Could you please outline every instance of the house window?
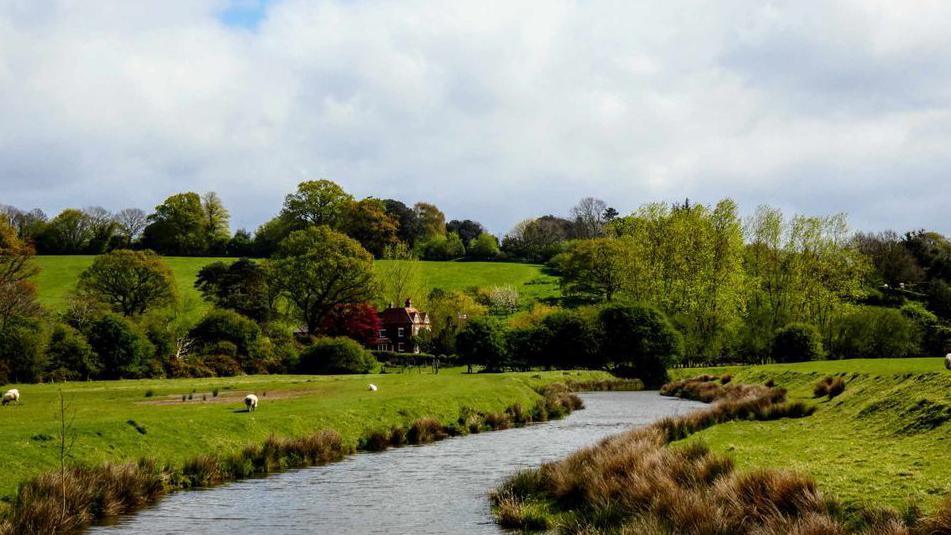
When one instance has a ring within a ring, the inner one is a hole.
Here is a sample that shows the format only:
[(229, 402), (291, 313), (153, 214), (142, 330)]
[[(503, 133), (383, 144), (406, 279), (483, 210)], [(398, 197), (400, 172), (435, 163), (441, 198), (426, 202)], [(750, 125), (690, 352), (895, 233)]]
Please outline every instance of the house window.
[(404, 337), (404, 328), (400, 327), (399, 329), (398, 327), (398, 337), (400, 338)]
[(379, 329), (379, 337), (381, 338), (385, 338), (386, 336), (386, 331), (385, 329), (381, 329), (380, 331)]
[(399, 342), (398, 345), (398, 350), (399, 352), (403, 352), (404, 350), (404, 344), (403, 342)]

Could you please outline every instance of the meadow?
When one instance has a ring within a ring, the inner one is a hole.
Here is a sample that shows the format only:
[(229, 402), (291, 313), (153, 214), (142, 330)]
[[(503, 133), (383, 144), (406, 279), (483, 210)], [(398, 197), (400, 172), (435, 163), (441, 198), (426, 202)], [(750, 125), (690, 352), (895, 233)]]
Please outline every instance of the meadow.
[[(59, 460), (60, 391), (66, 404), (65, 419), (71, 426), (66, 435), (72, 442), (68, 463), (93, 465), (146, 458), (177, 466), (200, 455), (227, 455), (253, 444), (262, 444), (269, 436), (301, 437), (326, 428), (339, 432), (346, 443), (355, 445), (360, 437), (396, 426), (405, 426), (418, 418), (431, 417), (445, 425), (455, 421), (465, 408), (480, 412), (500, 412), (516, 403), (530, 408), (542, 398), (536, 389), (555, 382), (611, 379), (605, 372), (544, 372), (465, 375), (459, 367), (434, 374), (417, 372), (351, 376), (251, 376), (199, 379), (130, 380), (55, 384), (15, 385), (22, 394), (22, 405), (0, 407), (0, 433), (8, 446), (0, 450), (0, 499), (7, 502), (15, 493), (17, 484), (39, 474), (57, 469)], [(257, 412), (245, 413), (243, 397), (255, 392), (261, 401)], [(376, 393), (367, 390), (370, 382), (380, 387)]]
[[(522, 301), (526, 303), (538, 299), (557, 298), (560, 294), (558, 277), (543, 273), (542, 266), (516, 263), (451, 261), (447, 262), (421, 261), (423, 285), (427, 289), (462, 290), (472, 287), (485, 287), (511, 285), (518, 290)], [(65, 305), (66, 297), (75, 287), (80, 273), (92, 263), (94, 255), (53, 255), (35, 257), (41, 271), (35, 278), (38, 290), (38, 297), (41, 304), (53, 310), (61, 310)], [(233, 259), (206, 257), (163, 257), (173, 271), (181, 297), (193, 297), (200, 302), (200, 296), (193, 286), (196, 276), (202, 267), (219, 260), (229, 261)], [(378, 267), (392, 261), (383, 260), (375, 262)]]
[[(715, 451), (729, 454), (739, 468), (789, 468), (814, 476), (822, 491), (852, 505), (887, 505), (900, 509), (915, 506), (929, 510), (951, 491), (951, 466), (945, 454), (951, 430), (951, 372), (946, 371), (941, 358), (863, 359), (731, 367), (671, 370), (676, 379), (707, 373), (732, 375), (735, 383), (761, 383), (771, 380), (788, 391), (790, 400), (813, 403), (817, 411), (808, 418), (767, 421), (735, 421), (714, 426), (685, 439), (684, 443), (703, 443)], [(814, 398), (813, 390), (816, 383), (826, 376), (842, 377), (846, 385), (845, 391), (834, 399)]]

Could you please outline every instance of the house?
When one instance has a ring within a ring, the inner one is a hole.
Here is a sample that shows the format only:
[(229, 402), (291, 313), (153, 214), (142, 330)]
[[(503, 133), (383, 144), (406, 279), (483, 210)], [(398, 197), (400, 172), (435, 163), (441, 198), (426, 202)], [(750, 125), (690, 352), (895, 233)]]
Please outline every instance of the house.
[(374, 345), (377, 350), (387, 351), (419, 353), (419, 346), (413, 341), (413, 337), (417, 336), (422, 330), (431, 331), (431, 324), (429, 315), (414, 308), (410, 299), (407, 299), (404, 307), (395, 307), (391, 306), (379, 313), (382, 326)]

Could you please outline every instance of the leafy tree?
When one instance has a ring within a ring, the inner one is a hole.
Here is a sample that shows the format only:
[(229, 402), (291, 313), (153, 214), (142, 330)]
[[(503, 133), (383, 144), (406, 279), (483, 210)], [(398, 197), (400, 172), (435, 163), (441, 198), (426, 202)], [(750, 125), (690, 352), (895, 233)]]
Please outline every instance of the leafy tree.
[(377, 291), (373, 268), (373, 258), (356, 241), (325, 226), (321, 226), (293, 232), (282, 242), (272, 263), (274, 270), (274, 283), (290, 304), (310, 335), (316, 333), (326, 317), (337, 304), (370, 301)]
[(371, 344), (378, 338), (382, 325), (377, 309), (369, 303), (351, 303), (336, 305), (324, 320), (321, 330), (323, 334), (333, 337), (345, 336), (367, 345)]
[(467, 256), (474, 259), (485, 260), (489, 260), (497, 258), (500, 254), (500, 250), (497, 238), (489, 233), (482, 233), (475, 238), (468, 242)]
[(451, 260), (463, 257), (465, 254), (465, 248), (461, 240), (457, 234), (450, 233), (444, 236), (440, 235), (435, 236), (425, 241), (417, 242), (417, 247), (420, 252), (420, 256), (427, 260)]
[(34, 251), (32, 247), (21, 240), (14, 229), (4, 221), (0, 220), (0, 336), (11, 321), (17, 318), (30, 318), (39, 316), (42, 310), (36, 301), (36, 287), (30, 279), (38, 273), (39, 269), (34, 262)]
[(371, 353), (362, 347), (358, 342), (346, 337), (339, 337), (335, 338), (319, 338), (301, 353), (298, 368), (298, 373), (311, 374), (362, 374), (371, 373), (377, 369), (378, 363)]
[(773, 338), (771, 354), (773, 359), (777, 362), (796, 362), (822, 359), (824, 352), (822, 347), (820, 335), (814, 326), (804, 323), (792, 323), (778, 330)]
[(142, 232), (148, 223), (147, 215), (143, 210), (136, 208), (127, 208), (120, 211), (116, 214), (115, 219), (118, 229), (119, 234), (124, 238), (126, 248), (131, 248), (133, 243), (141, 236)]
[(571, 242), (566, 251), (552, 259), (552, 263), (562, 275), (561, 283), (563, 292), (567, 295), (575, 295), (610, 301), (626, 287), (626, 277), (630, 274), (633, 262), (631, 258), (634, 248), (627, 240), (620, 238), (599, 238)]
[(228, 242), (225, 251), (228, 256), (235, 257), (242, 257), (247, 258), (255, 255), (256, 251), (254, 242), (250, 233), (244, 229), (238, 229)]
[(293, 229), (299, 229), (309, 225), (326, 225), (335, 229), (341, 227), (347, 211), (353, 201), (353, 197), (345, 192), (339, 185), (330, 180), (322, 179), (314, 181), (304, 181), (299, 184), (296, 192), (286, 196), (281, 216), (285, 221), (291, 224)]
[(386, 213), (397, 222), (397, 235), (400, 240), (409, 247), (413, 246), (420, 235), (420, 226), (418, 218), (415, 211), (401, 202), (393, 199), (385, 199), (383, 202)]
[(196, 193), (189, 192), (172, 195), (156, 208), (154, 213), (147, 217), (149, 222), (143, 232), (143, 246), (168, 255), (201, 255), (206, 253), (208, 249), (207, 219), (201, 197)]
[(41, 209), (35, 209), (28, 211), (23, 211), (15, 207), (7, 205), (0, 205), (0, 216), (4, 219), (7, 224), (15, 230), (19, 238), (26, 243), (32, 243), (38, 240), (42, 236), (46, 229), (47, 225), (47, 216)]
[(233, 310), (258, 322), (265, 322), (273, 318), (275, 293), (270, 282), (270, 277), (266, 267), (247, 258), (243, 258), (231, 263), (216, 262), (203, 267), (198, 273), (195, 286), (206, 300), (221, 308)]
[(90, 219), (88, 215), (77, 209), (66, 209), (49, 221), (43, 234), (39, 239), (43, 250), (47, 252), (64, 253), (80, 253), (86, 251), (93, 236)]
[(549, 215), (535, 219), (523, 221), (514, 227), (503, 239), (501, 248), (504, 253), (511, 258), (534, 263), (542, 263), (546, 262), (559, 253), (563, 251), (564, 243), (572, 233), (572, 223), (565, 219)]
[(382, 257), (387, 247), (395, 245), (398, 241), (397, 235), (398, 229), (398, 222), (387, 214), (383, 202), (373, 198), (367, 198), (351, 204), (347, 210), (343, 227), (347, 235), (356, 240), (368, 251), (376, 257)]
[(109, 313), (102, 316), (92, 321), (85, 334), (90, 345), (99, 357), (102, 364), (101, 377), (107, 379), (143, 377), (147, 372), (146, 362), (154, 355), (155, 349), (146, 336), (137, 326), (127, 319), (121, 316)]
[(221, 353), (215, 350), (223, 341), (234, 345), (234, 352), (231, 356), (235, 356), (244, 362), (244, 370), (251, 370), (251, 357), (258, 344), (261, 334), (260, 328), (254, 321), (232, 310), (214, 309), (207, 313), (191, 331), (190, 335), (198, 344), (198, 351), (207, 354)]
[(430, 239), (440, 236), (445, 236), (446, 232), (445, 215), (435, 205), (422, 202), (414, 204), (414, 210), (418, 222), (419, 230), (419, 239)]
[(218, 254), (224, 253), (230, 238), (230, 230), (229, 226), (230, 214), (224, 206), (219, 196), (214, 192), (207, 192), (202, 197), (202, 202), (204, 239), (207, 253)]
[(545, 350), (544, 360), (548, 364), (560, 368), (600, 368), (605, 364), (600, 361), (598, 337), (595, 328), (587, 319), (577, 312), (571, 311), (558, 311), (548, 315), (542, 320), (541, 327), (546, 333), (549, 343)]
[(601, 351), (604, 358), (609, 362), (613, 363), (616, 373), (638, 377), (649, 387), (656, 388), (668, 379), (667, 368), (677, 362), (683, 353), (683, 342), (680, 333), (675, 330), (663, 313), (651, 307), (612, 305), (602, 309), (598, 316), (602, 337)]
[(47, 361), (46, 349), (48, 345), (49, 332), (45, 323), (37, 319), (20, 317), (9, 323), (0, 334), (0, 382), (34, 382), (40, 379), (42, 373), (46, 367)]
[(255, 233), (253, 241), (254, 257), (270, 257), (276, 252), (279, 244), (288, 234), (294, 230), (292, 223), (278, 216), (259, 226)]
[(149, 251), (118, 250), (96, 257), (91, 266), (80, 275), (78, 288), (81, 293), (109, 305), (113, 310), (126, 316), (144, 313), (147, 309), (172, 303), (176, 297), (176, 289), (173, 273), (160, 257)]
[(877, 283), (897, 287), (901, 284), (906, 283), (914, 284), (924, 281), (925, 277), (924, 270), (919, 266), (916, 258), (905, 244), (897, 233), (889, 231), (876, 234), (859, 233), (852, 238), (853, 246), (870, 260), (878, 279)]
[(951, 280), (951, 242), (939, 233), (921, 230), (913, 232), (906, 233), (903, 243), (916, 259), (919, 266), (923, 268), (928, 279), (934, 279)]
[(529, 326), (531, 327), (514, 328), (507, 331), (505, 337), (506, 351), (512, 364), (521, 369), (526, 370), (536, 366), (550, 366), (552, 362), (548, 349), (554, 344), (551, 332), (545, 326)]
[(858, 307), (837, 317), (833, 324), (832, 351), (836, 356), (844, 358), (886, 358), (918, 356), (921, 352), (922, 330), (915, 321), (896, 309), (876, 307)]
[(87, 380), (99, 375), (102, 366), (98, 356), (82, 334), (71, 326), (63, 324), (58, 324), (53, 327), (47, 351), (49, 361), (48, 369), (61, 377), (76, 380)]
[(104, 252), (109, 248), (118, 229), (114, 216), (102, 206), (86, 207), (83, 211), (87, 218), (91, 235), (89, 242), (86, 248), (86, 252), (97, 254)]
[(456, 337), (456, 352), (467, 366), (470, 374), (472, 370), (472, 366), (477, 364), (484, 366), (487, 371), (501, 371), (507, 364), (507, 356), (505, 334), (503, 325), (496, 320), (486, 317), (478, 317), (468, 321)]
[(486, 307), (478, 303), (472, 296), (458, 291), (446, 292), (435, 288), (428, 296), (428, 310), (431, 321), (432, 333), (431, 339), (433, 352), (450, 354), (456, 352), (455, 341), (458, 334), (471, 319), (485, 316), (488, 312)]
[(483, 226), (478, 222), (466, 219), (462, 221), (457, 220), (453, 220), (446, 224), (446, 232), (453, 232), (459, 235), (463, 242), (467, 244), (482, 235), (485, 231)]

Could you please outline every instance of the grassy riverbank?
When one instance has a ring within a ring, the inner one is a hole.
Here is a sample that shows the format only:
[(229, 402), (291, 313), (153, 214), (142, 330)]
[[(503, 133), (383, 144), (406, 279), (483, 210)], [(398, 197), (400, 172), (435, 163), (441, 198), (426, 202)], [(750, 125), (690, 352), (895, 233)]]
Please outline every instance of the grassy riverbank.
[[(62, 387), (75, 440), (69, 462), (94, 465), (148, 457), (175, 466), (202, 454), (223, 455), (236, 452), (251, 444), (261, 444), (270, 436), (301, 437), (325, 428), (338, 431), (346, 443), (356, 445), (358, 439), (373, 431), (406, 425), (421, 417), (433, 417), (445, 425), (456, 420), (466, 407), (481, 412), (498, 412), (517, 403), (529, 409), (542, 398), (535, 389), (550, 383), (607, 379), (611, 376), (600, 372), (545, 372), (466, 375), (453, 368), (437, 375), (412, 373), (362, 376), (257, 376), (203, 379), (149, 380), (73, 383), (61, 385), (19, 385), (23, 404), (0, 409), (0, 433), (7, 447), (0, 448), (0, 496), (10, 500), (20, 482), (58, 467), (59, 391)], [(258, 412), (244, 413), (243, 396), (253, 392), (262, 399)], [(378, 392), (368, 392), (367, 385), (372, 382), (380, 387)]]
[[(814, 415), (805, 419), (762, 422), (738, 421), (722, 424), (692, 435), (686, 442), (706, 444), (715, 451), (728, 453), (741, 469), (770, 467), (794, 469), (814, 476), (822, 491), (852, 505), (887, 505), (901, 509), (913, 504), (929, 510), (951, 491), (951, 467), (946, 454), (951, 435), (951, 372), (946, 371), (940, 358), (917, 359), (868, 359), (706, 369), (675, 370), (675, 376), (684, 377), (705, 373), (730, 373), (736, 382), (759, 383), (770, 380), (787, 389), (791, 400), (809, 400), (818, 408)], [(841, 376), (846, 382), (845, 392), (833, 399), (813, 399), (813, 386), (825, 376)]]
[[(518, 290), (523, 302), (560, 296), (558, 277), (543, 273), (542, 266), (518, 263), (445, 261), (446, 262), (420, 261), (422, 284), (426, 291), (436, 288), (447, 290), (463, 290), (470, 287), (512, 286)], [(94, 255), (51, 255), (35, 257), (41, 271), (35, 278), (39, 301), (45, 306), (53, 310), (61, 310), (65, 304), (65, 298), (76, 286), (80, 273), (92, 264)], [(234, 260), (208, 257), (162, 257), (174, 273), (180, 294), (200, 299), (198, 292), (194, 288), (194, 282), (201, 268), (218, 260), (229, 261)], [(392, 261), (382, 260), (375, 263), (379, 268)]]

